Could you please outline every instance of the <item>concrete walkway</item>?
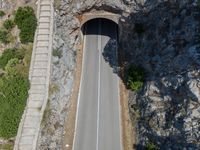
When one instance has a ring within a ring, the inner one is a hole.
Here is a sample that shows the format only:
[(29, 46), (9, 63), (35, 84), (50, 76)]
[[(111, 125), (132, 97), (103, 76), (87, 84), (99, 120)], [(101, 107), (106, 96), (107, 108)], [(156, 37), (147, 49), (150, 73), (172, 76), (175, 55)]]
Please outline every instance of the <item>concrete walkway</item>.
[(47, 104), (49, 84), (50, 73), (50, 69), (52, 48), (53, 24), (53, 0), (38, 0), (38, 10), (37, 14), (38, 20), (38, 27), (36, 31), (34, 42), (32, 57), (29, 75), (30, 84), (31, 84), (29, 92), (29, 96), (26, 108), (22, 117), (19, 127), (17, 136), (15, 142), (14, 150), (36, 150), (38, 136), (39, 134), (40, 126), (46, 105)]

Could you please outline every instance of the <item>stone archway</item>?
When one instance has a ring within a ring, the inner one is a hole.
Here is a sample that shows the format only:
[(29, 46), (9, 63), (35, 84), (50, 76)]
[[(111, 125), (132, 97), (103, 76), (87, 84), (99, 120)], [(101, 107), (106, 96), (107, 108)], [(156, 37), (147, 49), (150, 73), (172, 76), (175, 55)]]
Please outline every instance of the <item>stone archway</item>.
[(99, 11), (95, 11), (93, 12), (89, 12), (82, 15), (81, 20), (81, 27), (87, 22), (90, 20), (100, 18), (102, 18), (110, 20), (116, 23), (117, 25), (119, 21), (119, 17), (121, 17), (117, 14), (111, 13), (112, 12)]

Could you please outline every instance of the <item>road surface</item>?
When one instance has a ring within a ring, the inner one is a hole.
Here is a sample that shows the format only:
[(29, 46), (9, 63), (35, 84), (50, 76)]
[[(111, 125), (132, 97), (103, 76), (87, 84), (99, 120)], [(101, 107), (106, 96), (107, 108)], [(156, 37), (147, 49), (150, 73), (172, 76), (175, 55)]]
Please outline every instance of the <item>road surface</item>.
[(103, 52), (111, 50), (110, 48), (105, 49), (105, 47), (111, 39), (117, 40), (117, 28), (107, 20), (96, 19), (91, 21), (87, 24), (85, 29), (83, 57), (83, 68), (79, 93), (76, 122), (75, 135), (73, 146), (73, 150), (122, 150), (121, 136), (120, 117), (119, 87), (118, 78), (117, 74), (113, 73), (113, 68), (109, 65), (113, 64), (117, 64), (117, 49), (115, 48), (110, 55), (108, 55), (110, 62), (106, 62), (105, 56), (103, 56)]

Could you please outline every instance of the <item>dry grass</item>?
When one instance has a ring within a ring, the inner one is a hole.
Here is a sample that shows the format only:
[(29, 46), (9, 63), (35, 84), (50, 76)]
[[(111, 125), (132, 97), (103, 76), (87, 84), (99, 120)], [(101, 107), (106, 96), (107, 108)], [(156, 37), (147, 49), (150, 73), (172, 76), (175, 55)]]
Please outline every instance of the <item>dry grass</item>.
[(0, 150), (13, 150), (14, 146), (14, 143), (8, 143), (4, 144), (0, 144)]
[(124, 150), (132, 150), (134, 149), (133, 146), (135, 143), (135, 130), (133, 126), (132, 121), (130, 117), (128, 103), (128, 92), (122, 81), (120, 83), (120, 98), (121, 110), (121, 114), (122, 122), (121, 120), (122, 132), (122, 138), (123, 146)]
[(49, 86), (49, 96), (50, 96), (58, 92), (60, 91), (58, 90), (60, 90), (58, 85), (54, 83), (51, 83)]
[(61, 0), (54, 0), (54, 5), (55, 9), (59, 9), (61, 4)]

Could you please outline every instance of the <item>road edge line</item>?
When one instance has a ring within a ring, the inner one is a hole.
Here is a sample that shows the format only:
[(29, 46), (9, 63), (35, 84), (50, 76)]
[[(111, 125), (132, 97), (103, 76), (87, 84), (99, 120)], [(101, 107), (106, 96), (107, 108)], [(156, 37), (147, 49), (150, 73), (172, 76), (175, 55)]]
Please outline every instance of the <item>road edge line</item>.
[[(118, 75), (117, 77), (118, 91), (118, 99), (119, 113), (119, 119), (120, 133), (120, 144), (121, 142), (120, 147), (120, 149), (123, 150), (123, 146), (122, 133), (123, 132), (122, 125), (122, 111), (121, 106), (122, 108), (121, 103), (120, 88), (120, 80)], [(117, 41), (116, 46), (116, 51), (117, 63), (118, 68), (119, 66), (119, 59), (118, 55), (119, 57), (118, 46), (118, 29), (116, 26), (116, 32), (117, 30), (116, 35), (116, 43)], [(119, 71), (117, 67), (117, 73), (119, 76)]]
[[(79, 88), (78, 97), (77, 106), (76, 111), (76, 115), (75, 128), (73, 142), (72, 150), (74, 150), (75, 143), (76, 139), (76, 133), (78, 122), (79, 111), (80, 101), (80, 96), (82, 85), (83, 74), (84, 66), (85, 55), (84, 51), (85, 47), (86, 39), (85, 35), (83, 35), (83, 45), (82, 54), (83, 52), (82, 57), (82, 62), (81, 66), (82, 64), (81, 72), (81, 76)], [(85, 28), (84, 32), (86, 33), (87, 26), (85, 26)]]
[(101, 51), (102, 53), (101, 48), (102, 39), (101, 41), (102, 36), (99, 36), (100, 32), (101, 34), (101, 21), (99, 18), (98, 33), (98, 49), (99, 59), (99, 63), (98, 78), (98, 103), (97, 118), (97, 134), (96, 141), (97, 139), (96, 146), (96, 150), (98, 150), (99, 142), (99, 126), (100, 110), (100, 92), (101, 84), (100, 86), (101, 82), (100, 84), (101, 69)]

